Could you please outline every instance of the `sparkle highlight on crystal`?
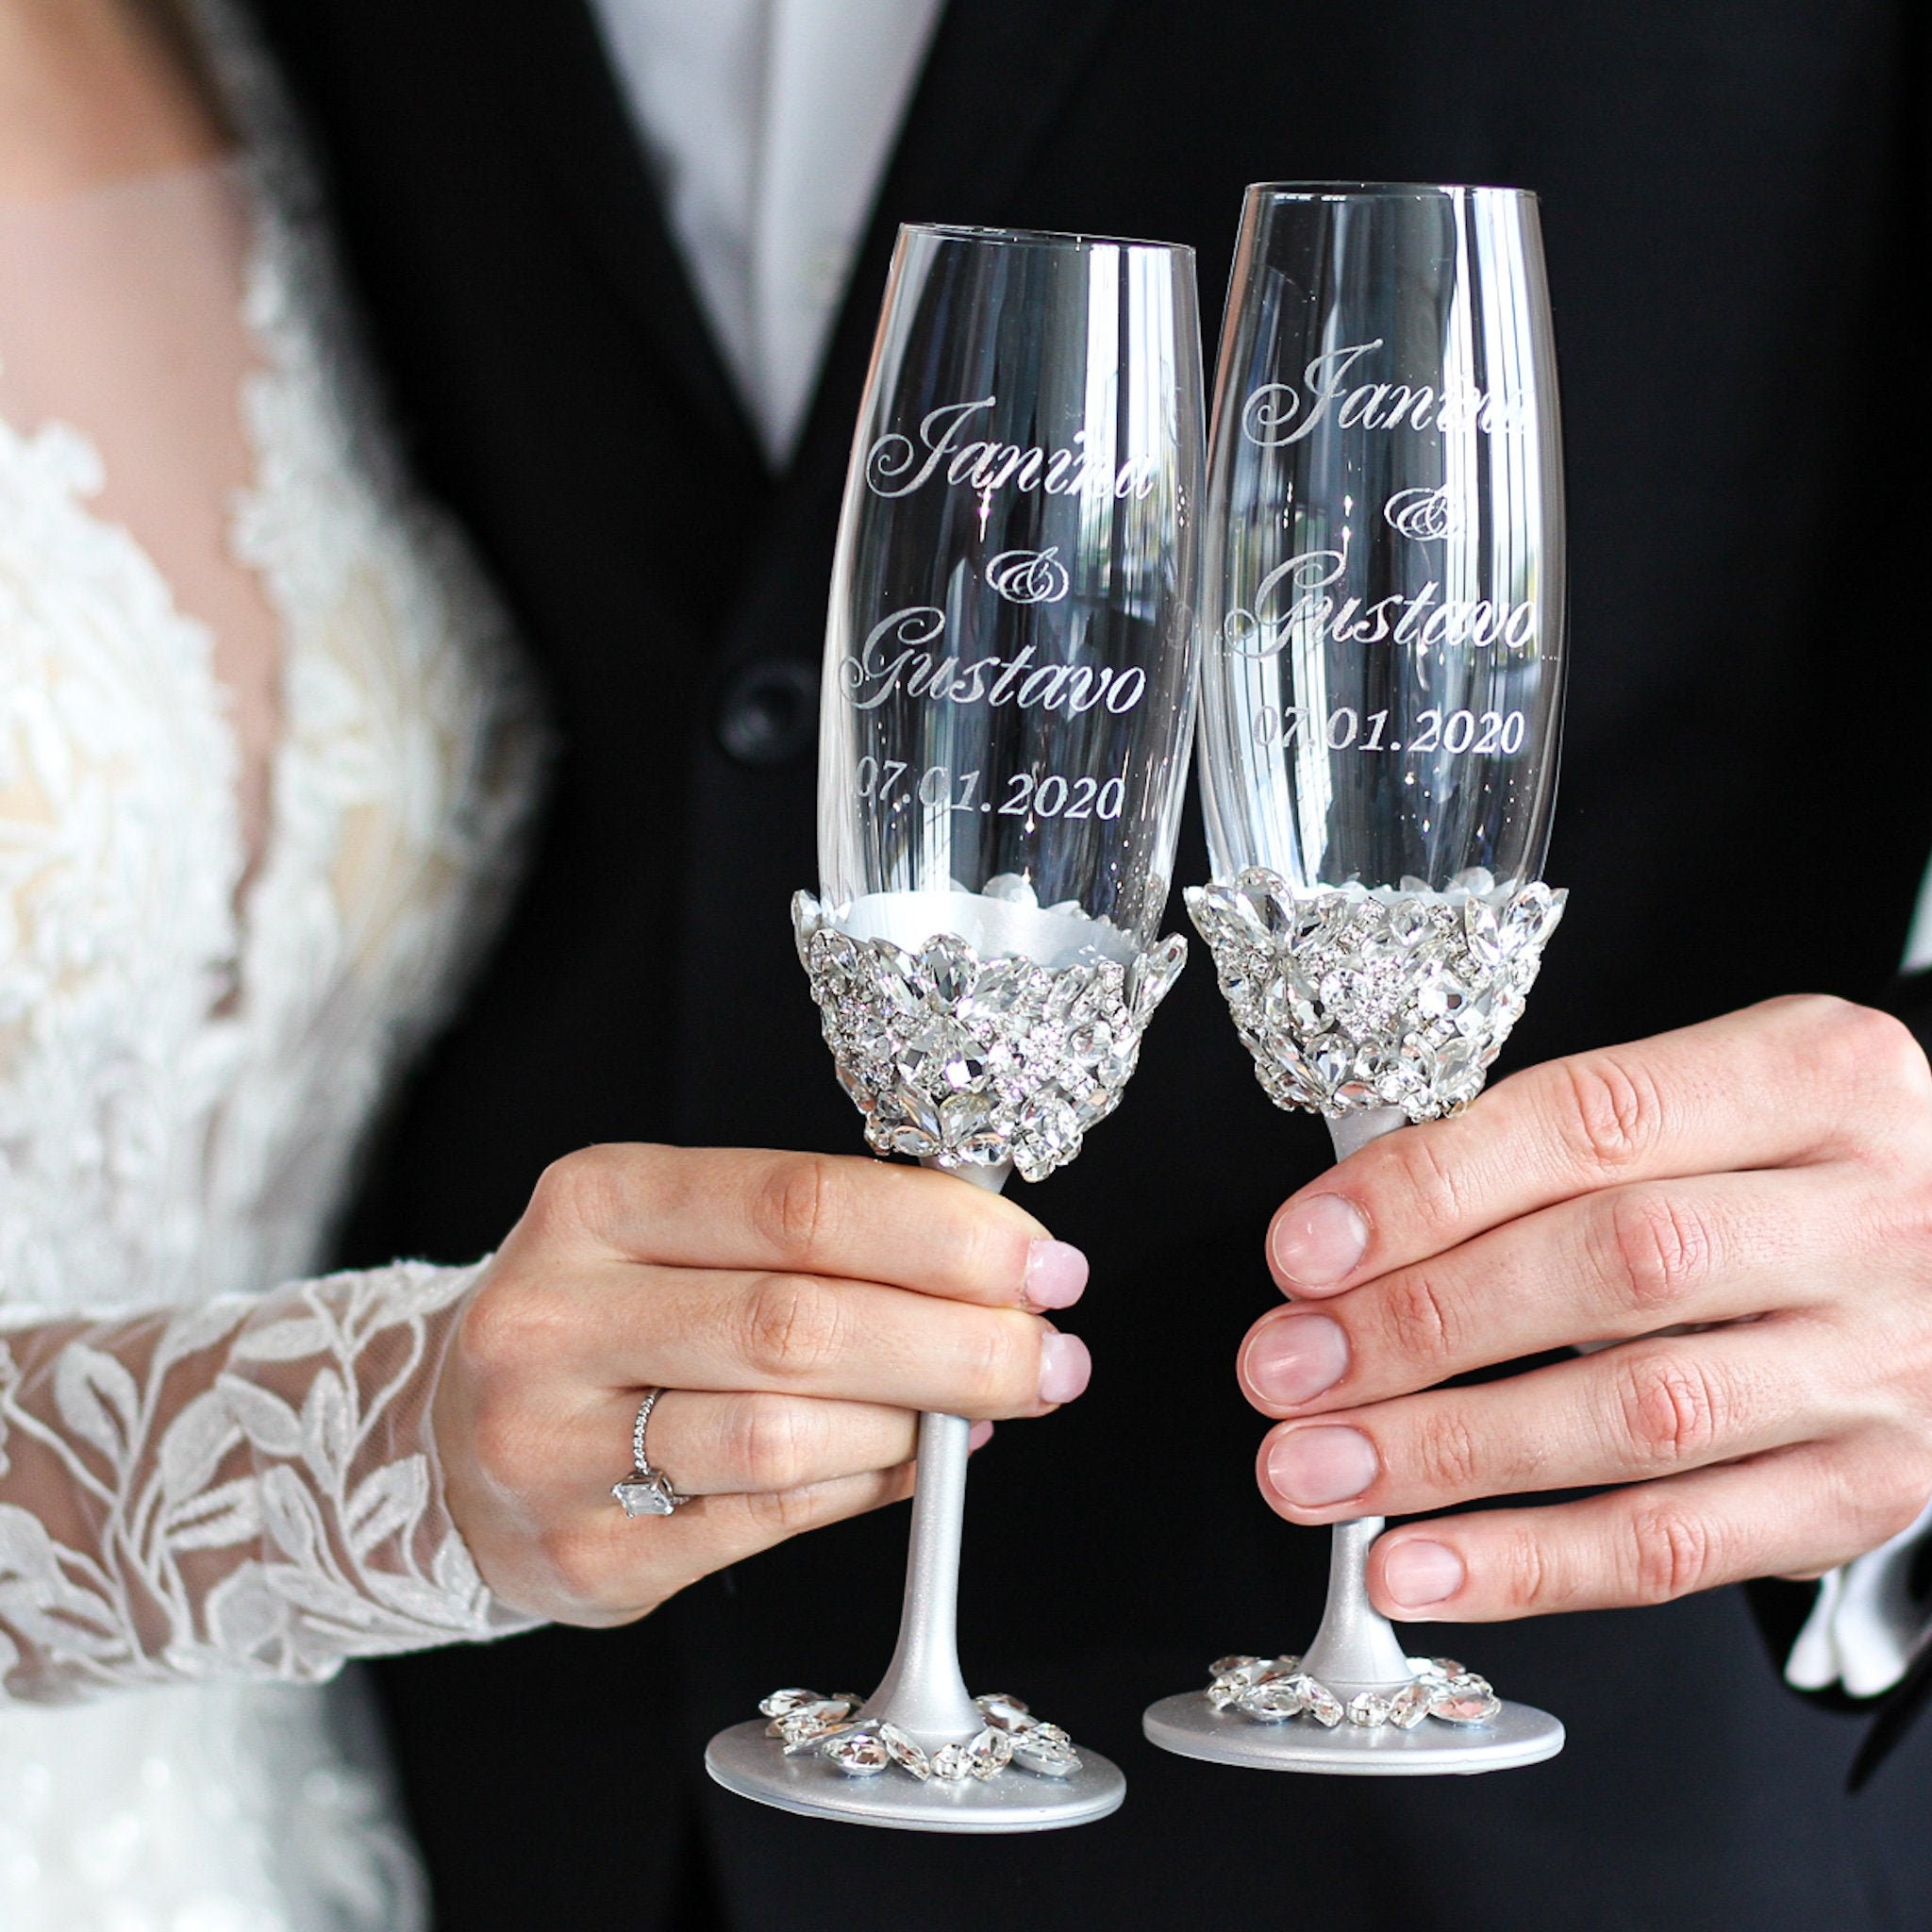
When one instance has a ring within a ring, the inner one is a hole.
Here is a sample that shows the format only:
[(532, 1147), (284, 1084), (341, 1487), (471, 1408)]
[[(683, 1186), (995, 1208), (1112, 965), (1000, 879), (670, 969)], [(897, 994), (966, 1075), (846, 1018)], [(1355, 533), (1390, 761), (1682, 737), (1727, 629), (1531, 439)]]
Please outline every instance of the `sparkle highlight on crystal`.
[(1265, 1091), (1278, 1106), (1338, 1116), (1362, 1108), (1399, 1107), (1413, 1122), (1457, 1112), (1474, 1099), (1521, 1012), (1567, 895), (1538, 881), (1499, 885), (1481, 869), (1463, 874), (1441, 893), (1407, 879), (1399, 891), (1351, 886), (1297, 890), (1276, 873), (1257, 867), (1185, 894), (1191, 915), (1213, 955), (1221, 988)]
[(1021, 1700), (1003, 1693), (989, 1693), (974, 1699), (984, 1727), (969, 1739), (946, 1743), (930, 1752), (892, 1724), (862, 1715), (862, 1700), (850, 1692), (829, 1697), (794, 1686), (774, 1692), (759, 1703), (768, 1736), (780, 1743), (788, 1757), (816, 1752), (851, 1777), (872, 1777), (894, 1767), (919, 1783), (958, 1784), (971, 1780), (989, 1782), (1013, 1769), (1049, 1779), (1065, 1779), (1081, 1769), (1082, 1760), (1065, 1730), (1037, 1719)]
[(1488, 1681), (1452, 1658), (1406, 1658), (1413, 1681), (1390, 1693), (1361, 1692), (1344, 1703), (1326, 1687), (1300, 1670), (1301, 1658), (1288, 1655), (1270, 1660), (1246, 1655), (1221, 1657), (1210, 1668), (1206, 1699), (1215, 1710), (1266, 1725), (1306, 1717), (1331, 1730), (1345, 1722), (1358, 1728), (1413, 1730), (1428, 1717), (1457, 1725), (1486, 1724), (1503, 1707)]
[(856, 940), (839, 929), (817, 899), (802, 891), (793, 898), (794, 933), (841, 1085), (863, 1117), (866, 1140), (876, 1154), (900, 1154), (958, 1166), (993, 1166), (1010, 1160), (1027, 1181), (1038, 1181), (1077, 1156), (1086, 1131), (1114, 1109), (1137, 1063), (1141, 1033), (1186, 961), (1186, 941), (1174, 934), (1124, 965), (1108, 958), (1048, 969), (1019, 956), (985, 959), (962, 938), (938, 933), (913, 952), (883, 940)]

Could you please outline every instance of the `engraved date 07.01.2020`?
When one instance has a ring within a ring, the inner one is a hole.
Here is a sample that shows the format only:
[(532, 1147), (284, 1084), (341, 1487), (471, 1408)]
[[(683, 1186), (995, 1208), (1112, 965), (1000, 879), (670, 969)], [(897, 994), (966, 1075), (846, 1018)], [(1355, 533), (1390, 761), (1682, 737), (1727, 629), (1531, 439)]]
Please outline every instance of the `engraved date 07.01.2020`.
[(907, 762), (866, 756), (858, 760), (854, 773), (857, 795), (890, 809), (915, 802), (925, 808), (1030, 818), (1118, 820), (1124, 808), (1125, 785), (1121, 775), (1103, 780), (1086, 774), (1069, 779), (1057, 774), (1009, 773), (994, 791), (997, 795), (981, 796), (981, 772), (933, 765), (916, 774)]

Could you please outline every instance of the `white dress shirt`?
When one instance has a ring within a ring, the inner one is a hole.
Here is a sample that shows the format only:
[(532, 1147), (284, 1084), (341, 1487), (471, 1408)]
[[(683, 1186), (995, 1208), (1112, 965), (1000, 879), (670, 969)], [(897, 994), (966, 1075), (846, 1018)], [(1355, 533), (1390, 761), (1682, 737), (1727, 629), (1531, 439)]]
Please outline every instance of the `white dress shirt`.
[[(1838, 1683), (1854, 1697), (1879, 1694), (1895, 1685), (1932, 1635), (1925, 1608), (1913, 1601), (1907, 1584), (1914, 1558), (1924, 1538), (1932, 1532), (1932, 1500), (1917, 1521), (1901, 1535), (1824, 1577), (1818, 1599), (1788, 1658), (1785, 1676), (1796, 1689), (1820, 1690)], [(1909, 974), (1932, 966), (1932, 870), (1923, 883), (1900, 970)]]
[[(774, 469), (784, 467), (799, 435), (833, 320), (944, 0), (592, 0), (602, 33), (662, 193), (672, 226), (719, 343)], [(1840, 1680), (1853, 1695), (1874, 1695), (1897, 1682), (1928, 1632), (1905, 1586), (1913, 1553), (1932, 1524), (1931, 1505), (1911, 1530), (1829, 1575), (1786, 1666), (1790, 1683), (1816, 1690)], [(1910, 970), (1932, 962), (1932, 875), (1928, 875), (1905, 964)]]
[(662, 194), (668, 217), (724, 357), (774, 469), (785, 467), (800, 433), (829, 334), (888, 160), (942, 6), (942, 0), (593, 0), (599, 25)]

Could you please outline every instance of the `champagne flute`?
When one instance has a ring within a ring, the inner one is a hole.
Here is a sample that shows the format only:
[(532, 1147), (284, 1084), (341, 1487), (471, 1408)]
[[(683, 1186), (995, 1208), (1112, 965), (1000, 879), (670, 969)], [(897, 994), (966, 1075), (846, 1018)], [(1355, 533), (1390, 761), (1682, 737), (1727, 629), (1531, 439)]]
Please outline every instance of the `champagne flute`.
[[(821, 893), (795, 899), (795, 933), (840, 1080), (862, 1115), (868, 1143), (997, 1191), (1014, 1169), (1035, 1181), (1076, 1156), (1088, 1128), (1112, 1110), (1135, 1064), (1142, 1030), (1185, 959), (1183, 939), (1158, 940), (1185, 785), (1193, 710), (1193, 575), (1202, 460), (1200, 354), (1191, 250), (1157, 243), (1018, 231), (910, 225), (900, 232), (848, 475), (829, 608), (820, 760)], [(908, 1573), (898, 1649), (873, 1697), (784, 1690), (709, 1745), (711, 1774), (738, 1793), (799, 1812), (951, 1832), (1036, 1830), (1106, 1816), (1124, 1793), (1119, 1770), (1006, 1694), (969, 1695), (957, 1657), (955, 1617), (970, 1423), (959, 1416), (922, 1417)]]
[[(1535, 196), (1511, 189), (1282, 183), (1251, 188), (1245, 203), (1214, 401), (1203, 591), (1202, 768), (1213, 883), (1187, 897), (1263, 1087), (1279, 1106), (1325, 1114), (1338, 1159), (1405, 1124), (1454, 1112), (1473, 1099), (1523, 1007), (1565, 896), (1540, 882), (1558, 762), (1565, 611), (1561, 459), (1553, 350)], [(1226, 1657), (1211, 1668), (1209, 1690), (1163, 1699), (1144, 1718), (1152, 1741), (1185, 1755), (1275, 1769), (1373, 1774), (1470, 1773), (1537, 1761), (1561, 1749), (1562, 1726), (1546, 1713), (1498, 1700), (1488, 1682), (1449, 1659), (1407, 1658), (1392, 1626), (1369, 1604), (1363, 1570), (1380, 1518), (1336, 1525), (1326, 1614), (1305, 1657)]]

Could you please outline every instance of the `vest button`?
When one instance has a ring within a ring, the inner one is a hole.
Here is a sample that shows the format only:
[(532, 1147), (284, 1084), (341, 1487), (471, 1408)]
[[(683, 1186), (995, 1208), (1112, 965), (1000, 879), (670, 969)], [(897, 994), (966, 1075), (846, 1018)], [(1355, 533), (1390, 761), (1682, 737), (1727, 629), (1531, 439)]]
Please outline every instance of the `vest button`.
[(743, 666), (729, 680), (717, 712), (716, 730), (720, 744), (732, 758), (748, 765), (772, 765), (791, 760), (810, 746), (817, 731), (818, 669), (791, 659), (765, 659)]

